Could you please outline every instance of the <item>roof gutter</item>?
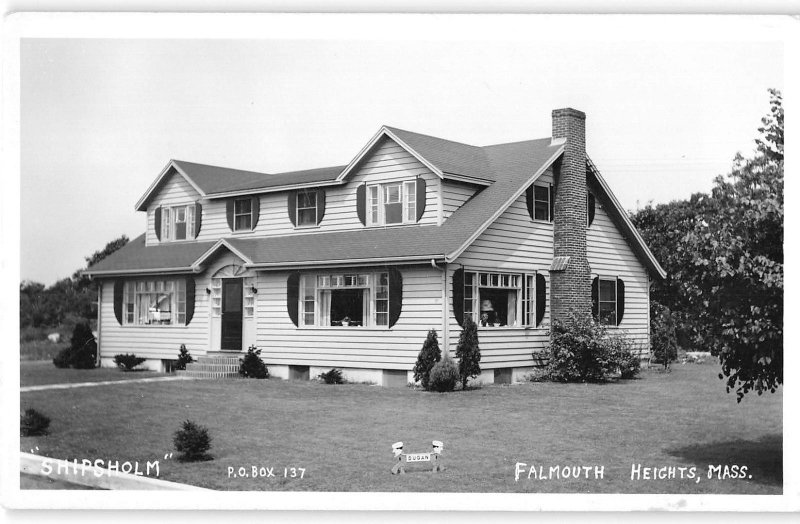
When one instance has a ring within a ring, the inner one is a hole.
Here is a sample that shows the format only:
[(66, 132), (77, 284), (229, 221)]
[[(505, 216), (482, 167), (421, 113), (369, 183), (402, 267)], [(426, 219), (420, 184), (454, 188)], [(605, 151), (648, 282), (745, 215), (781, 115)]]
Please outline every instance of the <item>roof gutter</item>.
[(446, 260), (444, 255), (426, 255), (422, 256), (392, 257), (383, 257), (356, 259), (324, 260), (318, 261), (278, 262), (245, 264), (245, 267), (256, 269), (279, 269), (289, 267), (295, 268), (312, 267), (329, 267), (360, 266), (371, 264), (404, 263), (427, 263), (434, 260)]
[(175, 274), (198, 273), (202, 270), (189, 267), (183, 267), (179, 268), (163, 268), (141, 269), (119, 270), (107, 270), (91, 271), (87, 270), (80, 273), (93, 278), (99, 276), (99, 277), (108, 276), (124, 276), (146, 274)]

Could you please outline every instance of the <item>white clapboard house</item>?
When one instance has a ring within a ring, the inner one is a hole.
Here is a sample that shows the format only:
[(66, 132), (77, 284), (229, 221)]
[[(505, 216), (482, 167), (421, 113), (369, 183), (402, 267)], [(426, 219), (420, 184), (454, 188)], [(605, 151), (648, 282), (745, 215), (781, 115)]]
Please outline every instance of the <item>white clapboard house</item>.
[(258, 347), (273, 376), (303, 378), (337, 367), (349, 378), (388, 385), (406, 384), (428, 329), (436, 328), (442, 344), (454, 351), (464, 317), (469, 315), (478, 323), (483, 383), (518, 381), (536, 362), (535, 355), (546, 347), (548, 323), (573, 308), (591, 310), (605, 322), (628, 333), (642, 353), (649, 350), (649, 284), (666, 276), (585, 151), (585, 114), (572, 108), (552, 111), (553, 137), (487, 146), (470, 145), (384, 126), (347, 165), (268, 175), (171, 159), (135, 205), (146, 217), (146, 232), (86, 272), (100, 283), (99, 344), (102, 365), (111, 365), (114, 354), (131, 353), (147, 358), (147, 367), (164, 369), (184, 343), (209, 376), (221, 376), (252, 344)]

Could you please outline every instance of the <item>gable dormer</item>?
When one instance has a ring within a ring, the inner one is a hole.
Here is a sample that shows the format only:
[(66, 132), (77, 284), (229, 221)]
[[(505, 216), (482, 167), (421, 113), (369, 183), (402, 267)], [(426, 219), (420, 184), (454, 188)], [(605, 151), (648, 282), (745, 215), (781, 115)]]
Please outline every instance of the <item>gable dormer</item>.
[(146, 245), (156, 245), (171, 242), (193, 241), (197, 238), (202, 228), (203, 212), (203, 206), (200, 200), (202, 195), (192, 182), (177, 170), (174, 165), (170, 162), (147, 193), (137, 205), (137, 209), (145, 211), (147, 227), (145, 241)]

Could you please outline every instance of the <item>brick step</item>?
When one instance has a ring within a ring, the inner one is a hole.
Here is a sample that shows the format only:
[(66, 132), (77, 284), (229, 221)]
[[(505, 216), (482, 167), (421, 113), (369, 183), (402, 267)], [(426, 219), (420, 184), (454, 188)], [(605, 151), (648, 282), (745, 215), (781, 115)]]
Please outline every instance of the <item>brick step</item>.
[(176, 373), (190, 378), (201, 379), (234, 379), (243, 378), (236, 372), (208, 371), (195, 371), (186, 369), (186, 371), (179, 371)]
[(209, 379), (220, 379), (241, 378), (238, 373), (239, 367), (239, 356), (214, 354), (210, 356), (201, 356), (194, 362), (187, 365), (185, 371), (179, 373), (190, 378)]

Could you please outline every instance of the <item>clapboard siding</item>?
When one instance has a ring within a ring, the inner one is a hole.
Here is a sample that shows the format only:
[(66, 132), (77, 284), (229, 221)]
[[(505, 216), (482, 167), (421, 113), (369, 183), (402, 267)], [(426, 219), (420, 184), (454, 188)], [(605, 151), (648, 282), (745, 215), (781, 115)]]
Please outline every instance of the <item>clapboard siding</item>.
[(289, 318), (286, 303), (286, 287), (288, 272), (263, 272), (259, 275), (257, 301), (259, 314), (257, 320), (257, 344), (262, 350), (262, 358), (269, 364), (295, 364), (321, 366), (411, 370), (429, 329), (434, 328), (441, 333), (441, 273), (431, 268), (419, 267), (404, 267), (399, 269), (403, 278), (403, 303), (402, 312), (397, 322), (391, 329), (374, 327), (322, 327), (296, 328)]
[(167, 206), (191, 204), (197, 201), (200, 197), (199, 193), (191, 186), (183, 176), (174, 172), (168, 178), (161, 189), (150, 202), (147, 208), (146, 218), (147, 224), (146, 235), (145, 239), (146, 245), (157, 244), (158, 240), (155, 234), (155, 227), (154, 212), (157, 207), (162, 206)]
[(101, 358), (110, 359), (121, 353), (131, 353), (150, 359), (176, 359), (181, 344), (185, 344), (190, 353), (194, 356), (205, 355), (208, 344), (208, 300), (205, 290), (208, 285), (208, 279), (202, 276), (195, 276), (195, 310), (193, 318), (188, 326), (124, 326), (119, 324), (116, 319), (113, 306), (114, 296), (114, 280), (106, 280), (102, 281), (102, 304), (99, 317), (100, 325), (100, 348)]
[[(288, 191), (260, 194), (260, 214), (256, 229), (251, 232), (231, 232), (227, 222), (225, 200), (203, 200), (202, 227), (197, 241), (208, 241), (231, 236), (248, 238), (262, 236), (278, 236), (341, 230), (364, 229), (356, 213), (356, 191), (358, 186), (365, 182), (369, 183), (408, 180), (418, 177), (426, 180), (426, 209), (418, 224), (433, 225), (438, 223), (440, 178), (392, 140), (385, 137), (376, 147), (375, 151), (363, 161), (359, 168), (343, 186), (326, 187), (326, 208), (323, 220), (317, 227), (294, 228), (288, 214)], [(160, 205), (175, 205), (194, 202), (199, 196), (181, 175), (174, 173), (148, 207), (147, 216), (148, 225), (146, 243), (158, 243), (154, 231), (154, 209)]]
[(451, 181), (442, 181), (442, 195), (443, 219), (446, 220), (454, 212), (459, 208), (478, 191), (479, 187), (473, 185)]
[[(460, 264), (466, 271), (475, 270), (497, 271), (515, 273), (541, 273), (545, 278), (547, 285), (545, 317), (539, 327), (532, 328), (514, 327), (480, 327), (478, 332), (482, 369), (530, 366), (534, 365), (532, 352), (543, 350), (548, 340), (550, 278), (548, 270), (553, 256), (553, 229), (551, 223), (532, 220), (527, 210), (526, 198), (524, 192), (475, 241), (448, 269), (448, 294), (449, 341), (451, 352), (455, 351), (461, 329), (454, 316), (452, 301), (452, 273)], [(539, 183), (552, 183), (552, 172), (548, 170), (539, 179)]]
[(637, 349), (643, 352), (649, 351), (649, 280), (647, 270), (639, 260), (624, 237), (612, 222), (606, 211), (598, 200), (596, 204), (595, 219), (587, 231), (587, 256), (593, 277), (619, 277), (625, 282), (625, 311), (619, 328), (627, 333)]

